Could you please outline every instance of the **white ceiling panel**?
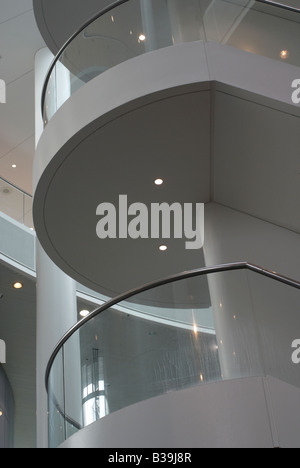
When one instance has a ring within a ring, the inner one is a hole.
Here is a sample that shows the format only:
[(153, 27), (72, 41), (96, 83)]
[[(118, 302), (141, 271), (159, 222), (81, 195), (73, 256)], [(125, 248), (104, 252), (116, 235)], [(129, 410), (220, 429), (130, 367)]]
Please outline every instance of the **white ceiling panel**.
[(34, 68), (34, 57), (37, 50), (44, 45), (36, 25), (32, 11), (26, 13), (4, 23), (0, 24), (0, 54), (1, 58), (0, 63), (0, 77), (8, 84), (28, 72)]
[[(28, 193), (32, 193), (32, 169), (35, 147), (35, 140), (34, 136), (32, 136), (18, 147), (14, 149), (5, 156), (0, 159), (0, 172), (1, 176), (7, 180), (12, 181), (17, 186), (21, 188)], [(14, 163), (17, 167), (15, 168), (11, 167)]]
[(18, 146), (22, 144), (30, 137), (34, 134), (34, 75), (32, 71), (25, 76), (9, 85), (7, 88), (7, 103), (0, 106), (0, 159), (7, 155), (7, 153), (13, 150)]
[(32, 10), (32, 0), (1, 0), (0, 5), (0, 25), (5, 22), (30, 10)]

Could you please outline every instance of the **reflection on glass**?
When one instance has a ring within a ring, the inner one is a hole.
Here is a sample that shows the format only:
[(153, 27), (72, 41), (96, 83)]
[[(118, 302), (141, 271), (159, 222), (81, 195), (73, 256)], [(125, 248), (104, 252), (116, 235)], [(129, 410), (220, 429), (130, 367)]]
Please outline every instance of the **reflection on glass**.
[(99, 356), (99, 349), (93, 348), (93, 360), (89, 363), (88, 357), (82, 369), (82, 383), (83, 391), (82, 395), (83, 411), (83, 418), (84, 426), (86, 426), (109, 414), (108, 406), (105, 392), (104, 371), (104, 360), (102, 356)]
[(171, 392), (219, 381), (269, 375), (300, 388), (300, 376), (291, 359), (291, 347), (299, 322), (300, 289), (276, 281), (248, 270), (237, 270), (198, 276), (151, 289), (121, 302), (86, 322), (69, 338), (56, 358), (51, 369), (49, 388), (50, 433), (57, 444), (77, 431), (112, 413), (139, 402)]
[(61, 54), (46, 85), (44, 108), (44, 120), (46, 124), (69, 97), (86, 83), (113, 67), (140, 55), (163, 48), (187, 42), (204, 41), (211, 41), (254, 54), (282, 61), (287, 64), (300, 66), (300, 52), (298, 47), (300, 36), (299, 13), (286, 11), (273, 5), (247, 0), (215, 0), (211, 2), (200, 0), (128, 0), (95, 20), (76, 36)]
[(33, 230), (32, 205), (32, 197), (19, 189), (13, 185), (1, 178), (0, 179), (0, 211), (15, 220)]

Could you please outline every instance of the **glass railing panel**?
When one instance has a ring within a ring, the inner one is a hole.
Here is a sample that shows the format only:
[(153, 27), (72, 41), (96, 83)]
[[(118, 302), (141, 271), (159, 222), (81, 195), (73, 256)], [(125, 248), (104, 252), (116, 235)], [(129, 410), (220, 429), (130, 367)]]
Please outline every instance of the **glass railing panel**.
[(300, 66), (300, 53), (298, 45), (300, 38), (300, 14), (251, 0), (213, 0), (207, 9), (203, 17), (206, 40), (224, 44), (254, 54), (278, 60), (284, 63)]
[(32, 210), (33, 204), (33, 198), (30, 196), (26, 194), (24, 194), (24, 199), (23, 201), (24, 205), (23, 207), (24, 211), (24, 215), (23, 222), (25, 226), (33, 230), (34, 229), (33, 216)]
[(202, 40), (224, 44), (244, 51), (278, 60), (284, 63), (300, 66), (300, 52), (298, 47), (300, 36), (300, 15), (295, 11), (288, 11), (270, 4), (252, 0), (214, 0), (210, 2), (204, 2), (200, 0), (129, 0), (114, 7), (92, 22), (73, 38), (60, 54), (46, 84), (44, 92), (43, 112), (45, 125), (68, 98), (86, 83), (109, 69), (128, 60), (146, 53), (177, 44)]
[(0, 178), (0, 210), (5, 214), (15, 220), (23, 224), (23, 192), (17, 189), (7, 182)]
[(258, 334), (256, 318), (253, 312), (252, 293), (248, 283), (247, 271), (231, 271), (211, 274), (208, 278), (209, 285), (216, 330), (217, 344), (218, 346), (222, 380), (227, 380), (264, 375), (264, 369), (258, 344)]
[(33, 225), (32, 207), (33, 201), (32, 196), (26, 193), (9, 182), (4, 179), (0, 177), (0, 211), (6, 215), (33, 230), (34, 224)]
[(129, 0), (104, 14), (87, 27), (76, 37), (72, 41), (63, 52), (53, 70), (46, 89), (44, 107), (44, 119), (46, 124), (69, 97), (86, 83), (107, 70), (128, 60), (146, 53), (179, 43), (205, 39), (202, 25), (201, 0), (170, 0), (166, 1), (140, 0)]
[(299, 326), (299, 317), (300, 291), (283, 284), (275, 282), (268, 278), (262, 277), (258, 277), (254, 272), (247, 272), (249, 284), (251, 291), (251, 298), (255, 319), (257, 326), (257, 351), (260, 353), (265, 375), (269, 375), (299, 388), (300, 388), (300, 375), (298, 366), (293, 363), (292, 356), (293, 351), (292, 344), (295, 340), (300, 339)]
[(292, 342), (298, 338), (299, 318), (300, 285), (285, 284), (242, 267), (243, 269), (209, 273), (166, 283), (135, 295), (110, 307), (81, 324), (65, 343), (51, 368), (49, 387), (50, 432), (54, 432), (57, 444), (77, 431), (110, 414), (123, 408), (160, 395), (208, 383), (249, 377), (269, 375), (300, 388), (300, 380), (297, 367), (292, 361)]
[[(140, 294), (111, 308), (84, 325), (64, 346), (66, 413), (68, 419), (77, 421), (77, 427), (88, 425), (105, 416), (132, 404), (169, 392), (186, 388), (206, 382), (221, 380), (221, 375), (216, 338), (208, 285), (206, 277), (197, 278), (182, 281), (177, 285), (166, 285), (153, 290), (153, 294), (147, 293)], [(166, 313), (161, 317), (165, 305)]]
[(57, 355), (53, 363), (49, 377), (48, 398), (48, 414), (49, 436), (49, 448), (57, 448), (66, 438), (66, 430), (65, 403), (64, 372), (63, 347)]
[(84, 359), (84, 355), (81, 351), (80, 346), (80, 332), (78, 331), (72, 336), (64, 346), (64, 381), (65, 403), (66, 431), (66, 438), (68, 438), (79, 430), (83, 426), (82, 421), (82, 403), (81, 380), (81, 375), (82, 359)]

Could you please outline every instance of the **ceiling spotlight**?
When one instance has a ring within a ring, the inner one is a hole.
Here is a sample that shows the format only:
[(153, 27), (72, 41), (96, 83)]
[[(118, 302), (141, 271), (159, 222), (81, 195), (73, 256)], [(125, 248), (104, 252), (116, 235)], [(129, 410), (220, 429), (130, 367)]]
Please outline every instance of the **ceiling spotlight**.
[(83, 310), (80, 312), (80, 316), (84, 318), (88, 316), (90, 313), (88, 310)]
[(13, 163), (12, 168), (16, 169), (14, 168), (17, 168), (17, 166), (18, 165), (14, 164)]
[(4, 416), (3, 415), (3, 412), (1, 408), (0, 410), (0, 417)]
[(142, 33), (139, 37), (139, 39), (142, 43), (143, 42), (146, 40), (146, 36), (143, 34)]
[(13, 289), (22, 289), (23, 288), (23, 284), (19, 282), (15, 282), (17, 283), (14, 283), (13, 287), (15, 288)]
[(287, 50), (282, 50), (280, 54), (281, 59), (285, 60), (286, 59), (289, 57), (289, 51)]
[(163, 179), (159, 178), (154, 181), (155, 185), (159, 186), (163, 185), (164, 181)]
[(161, 245), (159, 248), (160, 251), (164, 252), (168, 250), (168, 247), (165, 245)]

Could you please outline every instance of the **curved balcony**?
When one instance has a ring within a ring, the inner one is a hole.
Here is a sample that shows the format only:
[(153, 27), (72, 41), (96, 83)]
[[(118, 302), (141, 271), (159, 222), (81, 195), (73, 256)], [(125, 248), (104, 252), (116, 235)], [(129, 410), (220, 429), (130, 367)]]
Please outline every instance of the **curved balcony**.
[(298, 48), (299, 38), (299, 10), (272, 2), (261, 0), (235, 0), (229, 2), (225, 0), (214, 0), (205, 6), (201, 0), (170, 0), (166, 2), (154, 0), (120, 0), (107, 8), (80, 28), (61, 49), (51, 66), (45, 83), (42, 99), (42, 110), (45, 125), (57, 111), (80, 87), (114, 66), (146, 53), (178, 44), (197, 41), (214, 42), (227, 45), (254, 54), (282, 61), (296, 66), (300, 66), (300, 57)]
[[(120, 196), (127, 194), (129, 204), (138, 201), (149, 205), (158, 201), (189, 203), (217, 203), (292, 231), (299, 232), (298, 181), (298, 121), (300, 107), (293, 104), (291, 83), (299, 74), (298, 46), (300, 30), (298, 13), (268, 3), (237, 1), (212, 1), (203, 12), (204, 2), (196, 0), (145, 1), (130, 0), (113, 6), (71, 39), (52, 66), (52, 86), (48, 80), (44, 92), (47, 99), (45, 121), (54, 115), (39, 141), (34, 162), (34, 220), (38, 238), (50, 258), (67, 274), (91, 289), (110, 297), (163, 276), (195, 268), (205, 263), (184, 249), (181, 240), (174, 239), (162, 262), (157, 242), (151, 239), (126, 240), (126, 248), (122, 246), (122, 238), (101, 243), (95, 234), (97, 219), (95, 212), (101, 201), (117, 204)], [(158, 191), (152, 182), (159, 176), (167, 182)], [(114, 52), (126, 40), (131, 41), (125, 48), (129, 53)], [(127, 264), (140, 275), (137, 279), (127, 273)], [(232, 260), (241, 255), (234, 255), (230, 258), (212, 260), (209, 264)], [(143, 3), (152, 7), (152, 13), (142, 14)], [(255, 264), (261, 260), (248, 255), (244, 255)], [(149, 266), (147, 270), (142, 268), (143, 263)], [(282, 50), (289, 52), (281, 57)], [(130, 8), (131, 14), (124, 14)]]
[[(114, 413), (118, 415), (122, 409), (153, 398), (182, 390), (205, 387), (205, 384), (252, 377), (270, 376), (293, 386), (300, 392), (300, 379), (298, 367), (293, 360), (293, 344), (298, 337), (299, 319), (300, 283), (253, 265), (244, 262), (206, 268), (177, 275), (132, 291), (109, 302), (80, 322), (64, 336), (54, 351), (47, 368), (46, 383), (49, 399), (49, 431), (51, 447), (56, 447), (82, 429)], [(181, 423), (184, 432), (189, 418), (189, 413)], [(160, 307), (155, 306), (158, 296)], [(164, 307), (160, 306), (164, 297)]]

